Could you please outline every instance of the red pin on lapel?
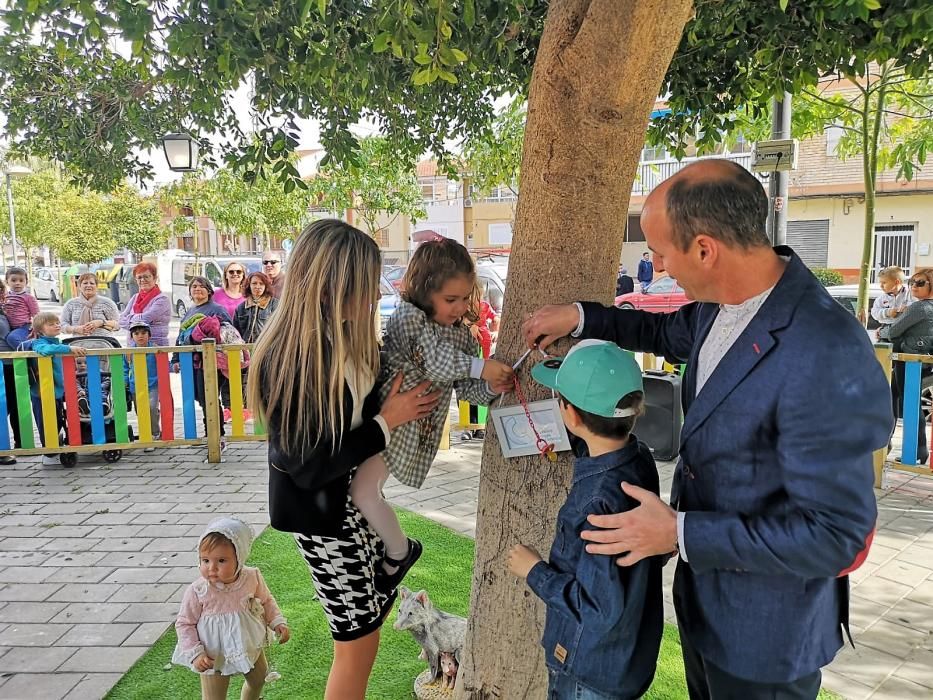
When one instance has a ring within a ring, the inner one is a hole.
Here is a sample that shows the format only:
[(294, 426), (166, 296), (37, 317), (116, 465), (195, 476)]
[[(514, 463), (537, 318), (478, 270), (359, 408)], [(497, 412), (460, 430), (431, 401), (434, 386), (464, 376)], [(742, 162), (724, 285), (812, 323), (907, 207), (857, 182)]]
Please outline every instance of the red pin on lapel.
[(757, 343), (753, 343), (752, 347), (756, 353), (756, 354), (760, 354), (760, 349)]

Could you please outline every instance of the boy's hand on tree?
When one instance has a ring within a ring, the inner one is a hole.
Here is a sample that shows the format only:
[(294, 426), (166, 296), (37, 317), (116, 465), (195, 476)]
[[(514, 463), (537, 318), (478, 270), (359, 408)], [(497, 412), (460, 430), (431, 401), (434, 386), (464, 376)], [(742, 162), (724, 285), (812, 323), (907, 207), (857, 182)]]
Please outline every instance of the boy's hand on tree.
[(200, 672), (204, 672), (214, 667), (214, 659), (205, 654), (202, 654), (196, 658), (193, 664), (194, 668)]
[(522, 544), (518, 544), (513, 546), (508, 555), (507, 565), (510, 571), (519, 578), (525, 579), (532, 568), (542, 559), (538, 552)]
[(496, 360), (489, 359), (485, 361), (481, 375), (482, 379), (486, 380), (495, 391), (500, 393), (507, 390), (511, 387), (513, 383), (514, 371), (511, 366)]

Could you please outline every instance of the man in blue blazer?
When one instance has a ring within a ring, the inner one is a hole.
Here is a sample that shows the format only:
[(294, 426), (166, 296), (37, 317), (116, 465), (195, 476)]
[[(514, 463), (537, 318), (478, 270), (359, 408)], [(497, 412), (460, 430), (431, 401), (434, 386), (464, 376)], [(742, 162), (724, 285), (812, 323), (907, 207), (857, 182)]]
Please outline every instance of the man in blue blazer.
[(886, 444), (893, 425), (889, 388), (863, 327), (828, 295), (791, 248), (772, 248), (764, 232), (768, 201), (759, 182), (740, 166), (725, 160), (706, 160), (688, 166), (653, 191), (645, 203), (641, 224), (657, 265), (676, 279), (693, 302), (668, 315), (617, 309), (589, 303), (544, 307), (524, 323), (527, 343), (545, 347), (563, 335), (612, 340), (627, 349), (653, 353), (687, 365), (683, 388), (685, 419), (670, 508), (651, 493), (626, 484), (623, 489), (642, 504), (626, 514), (589, 517), (598, 529), (582, 533), (592, 554), (624, 554), (617, 562), (625, 567), (647, 556), (679, 552), (673, 592), (691, 698), (816, 698), (821, 670), (841, 648), (848, 621), (848, 573), (864, 560), (876, 523), (872, 452)]

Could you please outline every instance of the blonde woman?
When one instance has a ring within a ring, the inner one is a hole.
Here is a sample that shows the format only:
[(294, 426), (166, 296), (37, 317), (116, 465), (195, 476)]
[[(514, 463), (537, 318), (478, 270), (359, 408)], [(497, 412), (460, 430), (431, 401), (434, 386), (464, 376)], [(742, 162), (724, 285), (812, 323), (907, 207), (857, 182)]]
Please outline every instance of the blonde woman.
[(260, 337), (253, 356), (249, 382), (249, 405), (263, 417), (268, 428), (270, 472), (269, 489), (271, 522), (274, 528), (293, 533), (308, 566), (334, 640), (334, 656), (324, 700), (363, 700), (379, 642), (379, 630), (396, 597), (396, 591), (380, 592), (375, 585), (375, 572), (384, 554), (384, 545), (349, 499), (349, 484), (359, 464), (386, 448), (392, 428), (429, 415), (437, 404), (437, 394), (426, 394), (428, 381), (402, 393), (400, 376), (381, 405), (375, 380), (380, 369), (375, 327), (381, 266), (379, 249), (370, 236), (339, 220), (320, 220), (309, 225), (299, 237), (292, 253), (292, 265), (279, 306)]
[(237, 307), (246, 299), (247, 288), (246, 283), (246, 268), (240, 263), (234, 260), (225, 267), (223, 275), (223, 287), (214, 290), (213, 301), (223, 307), (232, 320)]

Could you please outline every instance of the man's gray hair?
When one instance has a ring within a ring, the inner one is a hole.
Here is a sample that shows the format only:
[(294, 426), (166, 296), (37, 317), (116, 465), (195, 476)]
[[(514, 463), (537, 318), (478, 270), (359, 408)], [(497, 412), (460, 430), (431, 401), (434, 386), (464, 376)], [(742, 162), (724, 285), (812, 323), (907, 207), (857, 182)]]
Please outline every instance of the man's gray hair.
[(687, 250), (695, 237), (700, 234), (705, 234), (732, 247), (746, 248), (771, 245), (765, 230), (768, 208), (768, 199), (760, 182), (746, 169), (734, 162), (721, 160), (730, 172), (718, 173), (704, 178), (690, 177), (679, 178), (668, 190), (666, 200), (668, 216), (671, 222), (673, 242), (682, 250)]

